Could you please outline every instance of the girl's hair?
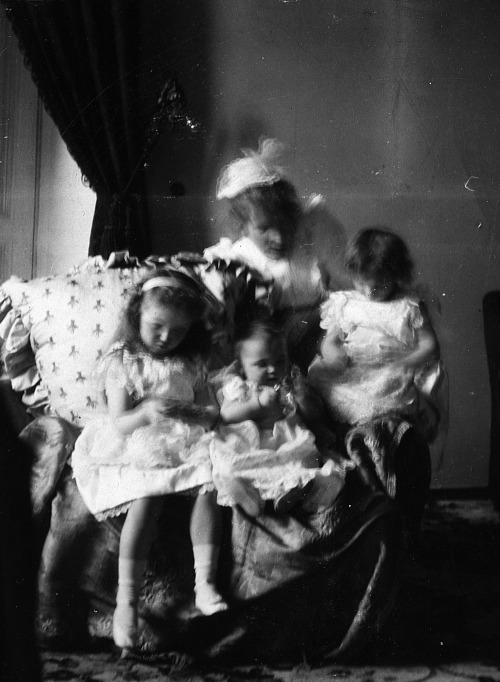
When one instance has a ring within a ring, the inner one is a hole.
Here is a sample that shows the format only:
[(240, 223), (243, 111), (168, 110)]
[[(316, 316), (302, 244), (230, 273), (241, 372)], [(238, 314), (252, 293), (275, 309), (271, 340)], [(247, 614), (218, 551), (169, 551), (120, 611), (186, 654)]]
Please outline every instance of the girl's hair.
[(373, 278), (389, 278), (397, 284), (399, 288), (403, 288), (411, 283), (413, 272), (413, 263), (405, 242), (397, 235), (389, 230), (375, 227), (364, 229), (357, 233), (347, 246), (345, 260), (345, 266), (352, 277)]
[(242, 345), (247, 341), (254, 338), (262, 338), (271, 342), (284, 342), (282, 330), (270, 320), (253, 319), (239, 326), (235, 333), (235, 353), (238, 359), (241, 353)]
[(242, 227), (252, 218), (252, 211), (256, 207), (268, 214), (281, 216), (294, 230), (302, 213), (302, 207), (294, 186), (288, 180), (282, 179), (268, 185), (259, 185), (250, 187), (229, 200), (231, 213)]
[[(193, 279), (178, 270), (158, 270), (144, 278), (137, 286), (129, 301), (124, 313), (117, 337), (122, 342), (131, 349), (136, 349), (143, 346), (140, 335), (140, 326), (141, 316), (144, 304), (162, 307), (174, 307), (186, 314), (193, 320), (192, 325), (183, 340), (175, 350), (175, 355), (191, 356), (196, 355), (207, 355), (210, 348), (211, 336), (203, 321), (205, 306), (203, 290)], [(172, 280), (172, 286), (157, 286), (144, 290), (144, 285), (150, 280), (161, 277), (166, 277)]]

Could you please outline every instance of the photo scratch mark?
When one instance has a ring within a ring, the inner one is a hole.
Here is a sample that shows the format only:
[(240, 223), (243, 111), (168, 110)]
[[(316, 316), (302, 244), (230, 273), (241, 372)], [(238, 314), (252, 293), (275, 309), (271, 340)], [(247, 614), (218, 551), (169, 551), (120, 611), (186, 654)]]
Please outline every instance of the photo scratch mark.
[(468, 191), (475, 192), (476, 190), (468, 186), (470, 181), (474, 179), (480, 179), (478, 178), (480, 177), (471, 175), (465, 183), (464, 186)]

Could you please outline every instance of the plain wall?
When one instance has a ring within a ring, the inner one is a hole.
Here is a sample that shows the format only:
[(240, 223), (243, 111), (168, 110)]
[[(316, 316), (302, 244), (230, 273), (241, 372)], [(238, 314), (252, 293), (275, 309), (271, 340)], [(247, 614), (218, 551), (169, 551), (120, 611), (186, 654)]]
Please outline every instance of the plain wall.
[[(499, 135), (499, 11), (493, 2), (462, 0), (353, 2), (346, 0), (209, 0), (170, 3), (168, 31), (163, 42), (161, 25), (167, 12), (152, 2), (147, 3), (145, 25), (151, 59), (163, 60), (164, 73), (177, 74), (188, 99), (188, 115), (200, 125), (194, 129), (180, 125), (162, 135), (151, 159), (148, 173), (153, 252), (172, 253), (181, 249), (199, 250), (229, 230), (224, 207), (214, 200), (217, 170), (240, 153), (241, 146), (255, 147), (259, 135), (276, 136), (286, 144), (288, 173), (304, 197), (314, 191), (323, 194), (332, 219), (348, 236), (365, 225), (384, 224), (403, 234), (414, 254), (418, 278), (442, 309), (437, 325), (450, 375), (450, 430), (444, 465), (434, 476), (434, 487), (472, 487), (488, 485), (490, 397), (482, 327), (482, 297), (488, 290), (500, 287), (497, 205), (500, 174)], [(172, 190), (172, 183), (183, 183), (185, 194), (178, 198)]]
[(95, 193), (85, 184), (78, 166), (69, 153), (54, 123), (47, 113), (43, 110), (40, 134), (40, 166), (36, 231), (35, 276), (46, 276), (65, 272), (73, 266), (87, 257), (90, 234), (96, 199)]
[[(69, 153), (55, 125), (38, 98), (38, 91), (26, 66), (16, 38), (4, 13), (0, 12), (0, 127), (7, 150), (0, 159), (5, 187), (0, 187), (0, 192), (5, 191), (7, 209), (0, 216), (0, 267), (2, 280), (12, 275), (28, 278), (63, 272), (86, 257), (95, 203), (95, 195), (83, 182), (79, 168)], [(7, 247), (7, 258), (3, 247)]]

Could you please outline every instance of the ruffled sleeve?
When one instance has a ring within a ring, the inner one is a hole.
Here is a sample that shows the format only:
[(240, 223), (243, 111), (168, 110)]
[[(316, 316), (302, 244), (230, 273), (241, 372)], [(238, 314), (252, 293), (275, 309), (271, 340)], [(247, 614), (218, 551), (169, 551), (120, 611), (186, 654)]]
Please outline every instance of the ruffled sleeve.
[(233, 375), (228, 377), (223, 386), (221, 391), (223, 399), (232, 402), (244, 402), (249, 399), (249, 387), (246, 381), (238, 375)]
[(233, 243), (230, 239), (226, 237), (222, 237), (218, 243), (212, 246), (205, 249), (203, 255), (209, 262), (217, 258), (222, 260), (231, 261), (234, 257), (234, 250)]
[(329, 331), (338, 330), (342, 330), (343, 312), (348, 299), (346, 292), (332, 292), (327, 299), (320, 307), (321, 319), (320, 324), (321, 328)]
[[(426, 320), (425, 313), (425, 306), (418, 301), (418, 300), (410, 298), (406, 300), (407, 308), (407, 312), (405, 318), (407, 327), (407, 331), (409, 331), (411, 336), (414, 338), (415, 332), (423, 327)], [(404, 338), (405, 334), (403, 332), (402, 337)]]
[(95, 370), (95, 376), (96, 376), (100, 387), (105, 394), (106, 387), (112, 385), (121, 388), (126, 388), (127, 392), (132, 395), (134, 391), (125, 367), (124, 354), (124, 349), (122, 345), (114, 344), (107, 352), (98, 364)]

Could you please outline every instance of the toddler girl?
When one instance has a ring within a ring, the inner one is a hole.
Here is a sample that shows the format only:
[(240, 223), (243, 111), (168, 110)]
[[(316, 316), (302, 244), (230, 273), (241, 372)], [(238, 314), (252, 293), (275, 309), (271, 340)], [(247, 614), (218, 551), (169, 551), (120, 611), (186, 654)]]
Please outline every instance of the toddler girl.
[(362, 430), (373, 444), (378, 442), (377, 430), (381, 423), (396, 425), (397, 448), (394, 462), (379, 462), (385, 473), (381, 477), (388, 491), (400, 505), (410, 531), (417, 535), (426, 494), (430, 483), (430, 463), (428, 443), (437, 436), (440, 418), (439, 392), (444, 380), (444, 372), (440, 359), (439, 345), (424, 305), (410, 291), (413, 265), (406, 246), (400, 237), (385, 229), (369, 228), (358, 233), (347, 248), (346, 267), (353, 280), (354, 290), (332, 292), (321, 308), (321, 327), (326, 330), (320, 352), (309, 368), (308, 381), (321, 395), (333, 420), (344, 425), (344, 432), (350, 427), (363, 425)]
[(203, 396), (205, 375), (202, 358), (209, 341), (203, 322), (204, 305), (202, 291), (194, 281), (181, 272), (165, 269), (146, 279), (131, 296), (116, 343), (112, 345), (101, 364), (101, 369), (109, 416), (88, 424), (77, 441), (72, 462), (77, 485), (90, 511), (99, 519), (126, 513), (119, 546), (118, 587), (113, 623), (113, 635), (116, 646), (132, 649), (138, 642), (138, 601), (142, 580), (164, 495), (176, 493), (196, 494), (190, 526), (195, 566), (195, 604), (206, 615), (227, 607), (215, 587), (220, 528), (213, 486), (208, 445), (211, 436), (208, 431), (218, 418), (218, 408)]
[(217, 188), (217, 199), (228, 199), (232, 219), (243, 236), (234, 242), (227, 238), (222, 238), (218, 244), (205, 250), (204, 255), (209, 261), (216, 258), (241, 262), (255, 271), (272, 284), (269, 299), (264, 302), (279, 324), (283, 326), (287, 338), (291, 360), (305, 370), (314, 355), (315, 343), (319, 333), (318, 305), (324, 297), (328, 287), (333, 288), (327, 268), (319, 262), (308, 244), (299, 244), (298, 230), (305, 214), (294, 187), (285, 176), (284, 171), (278, 161), (283, 146), (276, 140), (261, 138), (258, 151), (244, 150), (244, 157), (237, 159), (224, 168), (219, 178)]
[(331, 459), (324, 465), (313, 434), (304, 424), (302, 417), (315, 428), (319, 447), (330, 445), (332, 436), (323, 425), (320, 413), (312, 395), (307, 393), (296, 372), (290, 372), (283, 336), (279, 330), (269, 322), (251, 321), (238, 335), (235, 346), (237, 359), (234, 366), (228, 371), (221, 393), (221, 416), (223, 423), (210, 445), (213, 467), (214, 482), (217, 488), (219, 504), (230, 506), (238, 503), (249, 515), (256, 516), (261, 512), (261, 503), (266, 500), (272, 500), (277, 511), (285, 511), (307, 494), (307, 509), (312, 512), (311, 505), (326, 506), (333, 501), (343, 485), (345, 471), (341, 459), (336, 463)]
[(352, 425), (391, 415), (399, 415), (415, 420), (419, 407), (419, 392), (430, 393), (440, 374), (438, 343), (423, 303), (410, 294), (413, 265), (406, 246), (400, 237), (387, 230), (372, 228), (361, 231), (352, 241), (346, 251), (346, 268), (353, 278), (354, 290), (333, 292), (321, 308), (321, 327), (327, 331), (321, 345), (321, 352), (308, 369), (308, 382), (322, 394), (334, 420)]

